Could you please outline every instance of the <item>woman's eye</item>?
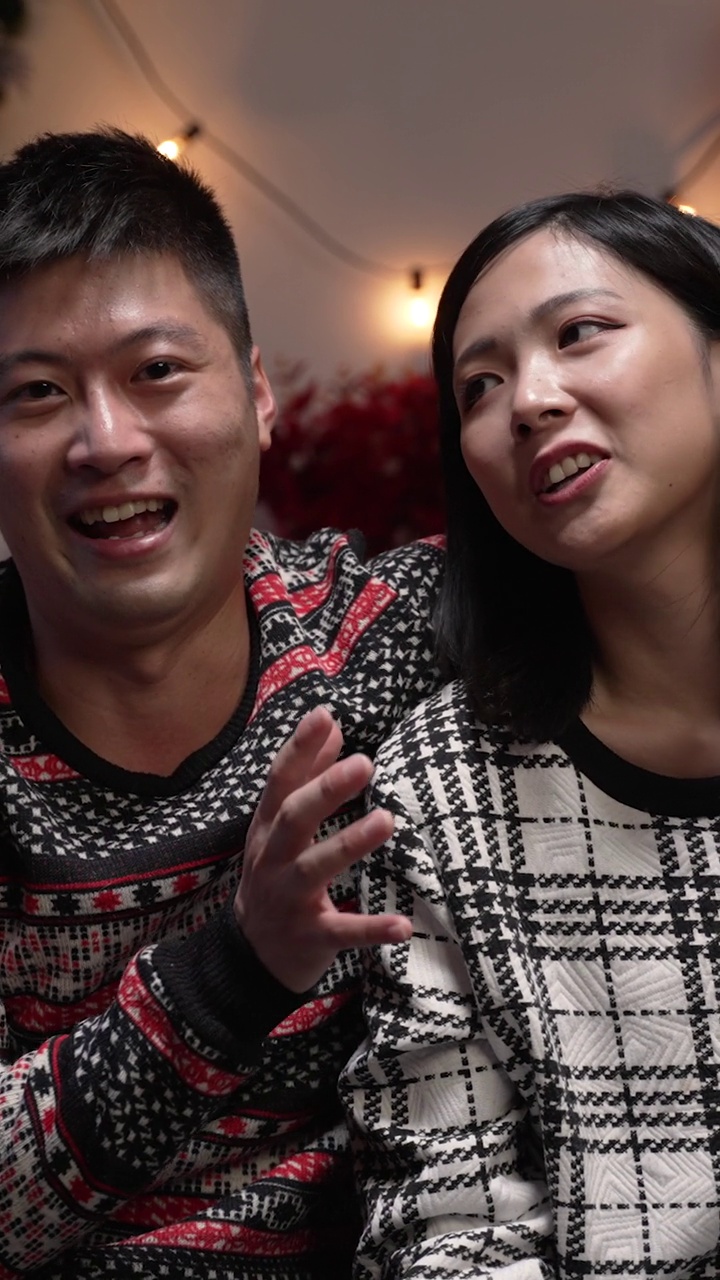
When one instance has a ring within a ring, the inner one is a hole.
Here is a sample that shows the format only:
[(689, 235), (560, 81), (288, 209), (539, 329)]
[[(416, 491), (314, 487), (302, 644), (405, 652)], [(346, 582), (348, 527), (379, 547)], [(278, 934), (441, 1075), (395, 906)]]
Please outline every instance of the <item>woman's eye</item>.
[(561, 330), (559, 342), (559, 348), (563, 348), (591, 338), (604, 331), (621, 327), (619, 325), (593, 320), (572, 321)]
[(469, 378), (461, 388), (460, 405), (462, 411), (467, 412), (492, 389), (500, 384), (502, 380), (499, 375), (487, 373)]

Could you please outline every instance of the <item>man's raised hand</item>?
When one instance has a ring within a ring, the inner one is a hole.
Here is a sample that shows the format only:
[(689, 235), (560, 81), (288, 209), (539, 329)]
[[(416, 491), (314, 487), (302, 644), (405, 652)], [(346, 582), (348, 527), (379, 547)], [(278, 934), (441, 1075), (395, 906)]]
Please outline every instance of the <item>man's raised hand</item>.
[(378, 847), (393, 833), (393, 818), (386, 810), (375, 810), (322, 841), (314, 841), (320, 823), (365, 789), (373, 771), (372, 761), (361, 754), (338, 760), (342, 744), (342, 732), (327, 709), (318, 707), (306, 715), (276, 757), (247, 836), (242, 874), (234, 904), (236, 918), (257, 956), (274, 977), (294, 992), (304, 991), (316, 983), (341, 949), (407, 940), (413, 931), (409, 920), (397, 915), (370, 916), (338, 911), (328, 893), (328, 885), (337, 874)]

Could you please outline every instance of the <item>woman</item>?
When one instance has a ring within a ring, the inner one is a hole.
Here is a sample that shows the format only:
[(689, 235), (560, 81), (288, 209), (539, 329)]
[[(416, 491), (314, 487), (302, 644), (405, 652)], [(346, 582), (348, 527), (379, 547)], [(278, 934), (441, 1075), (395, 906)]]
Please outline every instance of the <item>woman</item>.
[(394, 815), (395, 835), (364, 869), (365, 899), (372, 911), (402, 912), (414, 921), (411, 941), (381, 948), (368, 966), (369, 1039), (347, 1070), (368, 1220), (357, 1265), (357, 1277), (632, 1277), (716, 1277), (719, 1273), (720, 1075), (720, 229), (644, 197), (576, 194), (534, 202), (497, 219), (464, 252), (443, 291), (434, 336), (448, 502), (448, 571), (439, 613), (440, 650), (459, 678), (407, 720), (382, 751), (371, 798)]

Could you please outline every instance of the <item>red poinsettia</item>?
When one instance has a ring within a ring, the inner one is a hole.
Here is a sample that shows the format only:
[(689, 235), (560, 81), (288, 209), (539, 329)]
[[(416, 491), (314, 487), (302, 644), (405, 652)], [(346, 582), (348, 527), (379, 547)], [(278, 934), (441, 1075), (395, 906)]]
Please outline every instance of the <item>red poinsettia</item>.
[(274, 430), (272, 449), (262, 458), (260, 500), (271, 511), (274, 527), (286, 537), (301, 538), (323, 526), (361, 529), (371, 554), (425, 535), (441, 532), (444, 526), (435, 384), (430, 376), (410, 372), (390, 378), (377, 371), (344, 381), (335, 391), (322, 390), (295, 370), (286, 376), (279, 418)]

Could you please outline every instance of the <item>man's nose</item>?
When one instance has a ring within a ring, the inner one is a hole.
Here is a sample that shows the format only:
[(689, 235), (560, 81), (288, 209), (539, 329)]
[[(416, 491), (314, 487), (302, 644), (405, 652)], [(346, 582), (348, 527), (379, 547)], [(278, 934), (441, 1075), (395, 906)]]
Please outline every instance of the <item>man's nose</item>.
[(77, 420), (71, 443), (67, 453), (67, 463), (70, 468), (88, 467), (106, 474), (112, 474), (133, 461), (141, 461), (148, 457), (153, 445), (142, 412), (121, 392), (96, 389), (77, 405)]

